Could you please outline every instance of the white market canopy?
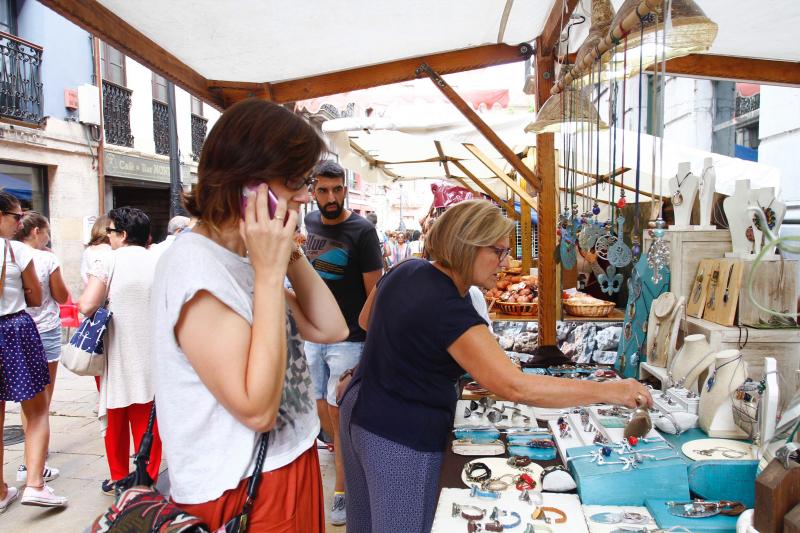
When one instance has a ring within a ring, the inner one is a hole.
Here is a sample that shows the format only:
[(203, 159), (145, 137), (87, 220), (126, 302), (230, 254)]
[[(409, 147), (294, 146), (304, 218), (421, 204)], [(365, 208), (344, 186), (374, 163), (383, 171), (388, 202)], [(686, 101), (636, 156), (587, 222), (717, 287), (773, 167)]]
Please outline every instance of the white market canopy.
[[(442, 74), (519, 61), (530, 55), (532, 46), (516, 46), (536, 40), (547, 51), (556, 43), (562, 23), (577, 6), (578, 0), (452, 0), (391, 2), (370, 0), (340, 2), (272, 0), (168, 0), (40, 0), (48, 6), (220, 109), (250, 95), (285, 103), (414, 79), (416, 67), (423, 61)], [(800, 85), (800, 66), (800, 52), (795, 35), (800, 23), (800, 3), (795, 0), (748, 1), (740, 0), (697, 0), (698, 4), (720, 28), (711, 55), (697, 54), (669, 62), (668, 71), (679, 74)], [(622, 0), (612, 1), (619, 8)]]

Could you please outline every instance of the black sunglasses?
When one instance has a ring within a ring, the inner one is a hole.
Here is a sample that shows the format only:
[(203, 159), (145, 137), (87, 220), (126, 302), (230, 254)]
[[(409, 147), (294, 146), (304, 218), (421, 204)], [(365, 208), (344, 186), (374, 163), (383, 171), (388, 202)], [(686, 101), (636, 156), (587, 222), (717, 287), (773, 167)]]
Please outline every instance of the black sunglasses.
[(24, 214), (25, 213), (18, 213), (6, 211), (2, 211), (3, 214), (8, 215), (14, 217), (15, 221), (18, 222), (23, 218)]
[(107, 227), (105, 228), (107, 233), (115, 232), (116, 233), (121, 233), (125, 231), (120, 229), (109, 227)]
[(306, 176), (300, 176), (289, 178), (284, 178), (284, 183), (287, 188), (291, 190), (296, 191), (309, 186), (314, 182), (314, 177), (313, 173)]

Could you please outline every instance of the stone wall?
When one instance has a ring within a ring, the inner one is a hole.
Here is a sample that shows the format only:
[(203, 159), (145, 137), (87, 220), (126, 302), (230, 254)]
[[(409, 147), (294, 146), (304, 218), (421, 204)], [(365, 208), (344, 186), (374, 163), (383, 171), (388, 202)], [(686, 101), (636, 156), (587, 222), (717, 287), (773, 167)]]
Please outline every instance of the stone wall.
[[(557, 322), (557, 340), (559, 348), (576, 363), (586, 363), (613, 364), (616, 360), (618, 346), (622, 329), (620, 322), (569, 322)], [(494, 321), (493, 329), (500, 345), (505, 351), (530, 354), (534, 351), (538, 344), (538, 322), (508, 321)]]

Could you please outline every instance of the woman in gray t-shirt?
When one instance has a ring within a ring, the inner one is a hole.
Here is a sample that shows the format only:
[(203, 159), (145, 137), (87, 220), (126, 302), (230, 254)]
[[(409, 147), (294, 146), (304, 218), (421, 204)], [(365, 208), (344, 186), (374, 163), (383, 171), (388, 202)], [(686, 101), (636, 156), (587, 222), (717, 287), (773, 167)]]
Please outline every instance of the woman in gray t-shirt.
[[(215, 530), (241, 511), (261, 432), (270, 432), (269, 445), (262, 471), (271, 473), (264, 477), (248, 523), (251, 530), (260, 531), (279, 526), (295, 532), (324, 531), (321, 479), (315, 441), (319, 426), (300, 337), (318, 343), (338, 342), (347, 336), (347, 326), (332, 295), (293, 241), (299, 206), (307, 201), (307, 177), (325, 146), (313, 128), (283, 107), (251, 98), (233, 106), (224, 113), (205, 140), (198, 171), (198, 183), (186, 200), (186, 209), (199, 220), (192, 232), (178, 238), (159, 260), (152, 297), (155, 334), (154, 375), (159, 429), (168, 463), (172, 500)], [(287, 276), (293, 291), (283, 288)]]

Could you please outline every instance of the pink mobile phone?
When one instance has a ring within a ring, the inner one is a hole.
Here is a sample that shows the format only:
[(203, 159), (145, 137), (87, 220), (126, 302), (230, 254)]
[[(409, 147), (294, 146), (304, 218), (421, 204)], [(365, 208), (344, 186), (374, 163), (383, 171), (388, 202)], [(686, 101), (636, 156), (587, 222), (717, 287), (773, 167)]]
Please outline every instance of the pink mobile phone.
[[(247, 204), (247, 198), (248, 192), (252, 192), (255, 194), (259, 185), (258, 182), (244, 186), (242, 189), (241, 202), (241, 215), (244, 220), (245, 210)], [(272, 190), (268, 187), (267, 195), (268, 205), (268, 211), (270, 218), (274, 218), (278, 200)]]

